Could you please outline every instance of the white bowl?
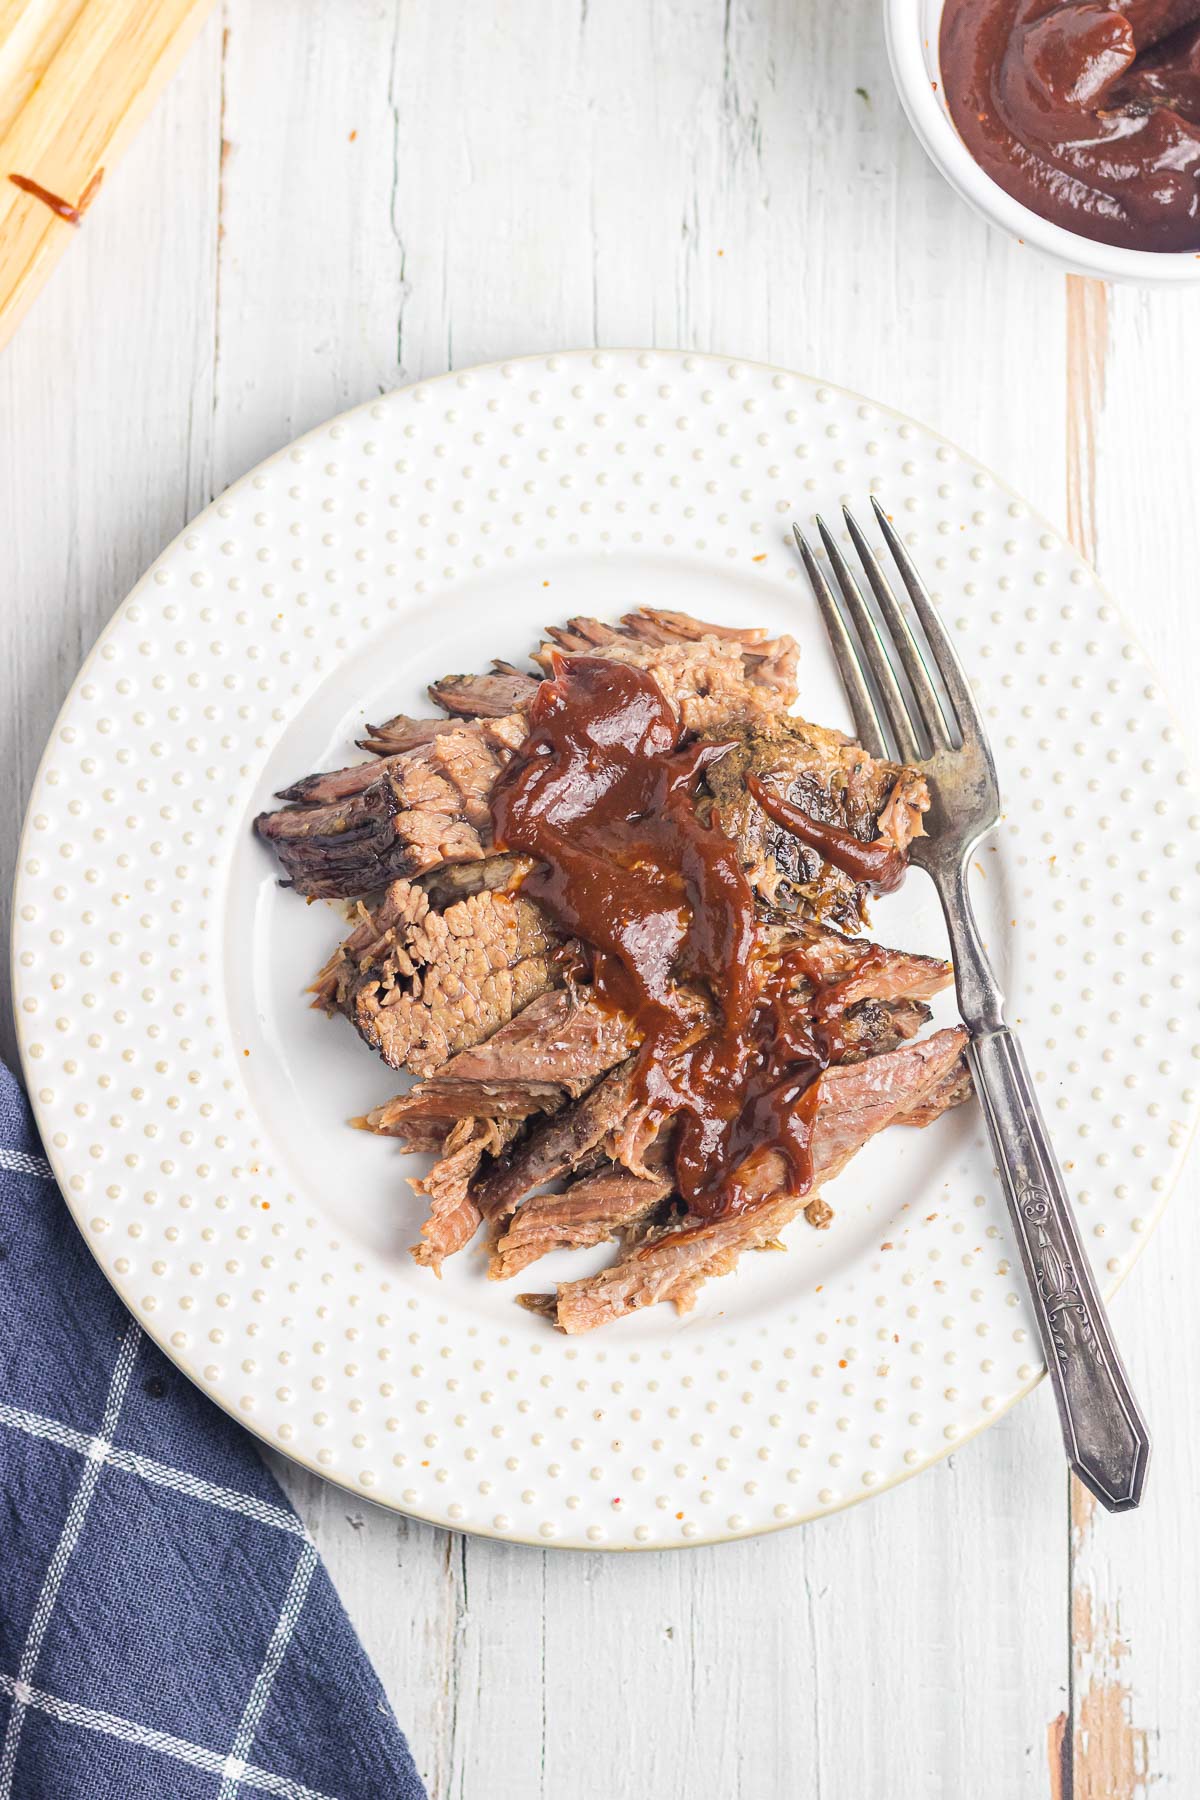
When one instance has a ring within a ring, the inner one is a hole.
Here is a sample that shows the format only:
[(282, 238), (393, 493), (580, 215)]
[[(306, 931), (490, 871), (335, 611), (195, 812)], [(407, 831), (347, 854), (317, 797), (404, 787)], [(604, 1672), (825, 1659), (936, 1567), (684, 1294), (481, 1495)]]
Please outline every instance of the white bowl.
[(923, 147), (954, 189), (990, 222), (1003, 228), (1024, 244), (1039, 249), (1070, 270), (1108, 280), (1122, 280), (1146, 284), (1200, 281), (1200, 254), (1156, 252), (1110, 246), (1065, 229), (1041, 217), (1004, 191), (977, 163), (956, 130), (946, 102), (939, 60), (940, 27), (945, 0), (883, 0), (886, 39), (893, 76), (904, 108)]

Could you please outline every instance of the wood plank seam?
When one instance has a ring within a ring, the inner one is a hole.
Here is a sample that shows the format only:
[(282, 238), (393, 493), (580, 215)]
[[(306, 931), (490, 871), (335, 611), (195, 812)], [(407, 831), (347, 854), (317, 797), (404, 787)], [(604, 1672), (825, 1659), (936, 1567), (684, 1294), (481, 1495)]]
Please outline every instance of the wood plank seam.
[[(1057, 1790), (1052, 1756), (1052, 1800), (1141, 1800), (1151, 1779), (1147, 1733), (1133, 1724), (1134, 1694), (1120, 1667), (1131, 1648), (1122, 1633), (1118, 1603), (1110, 1607), (1096, 1591), (1094, 1572), (1088, 1560), (1097, 1528), (1097, 1502), (1079, 1482), (1069, 1476), (1070, 1673), (1068, 1719), (1056, 1738), (1061, 1757)], [(1067, 486), (1068, 534), (1078, 550), (1095, 566), (1100, 550), (1097, 487), (1098, 426), (1105, 405), (1110, 305), (1109, 288), (1096, 280), (1067, 276)], [(1115, 1529), (1129, 1529), (1129, 1522), (1115, 1521)]]

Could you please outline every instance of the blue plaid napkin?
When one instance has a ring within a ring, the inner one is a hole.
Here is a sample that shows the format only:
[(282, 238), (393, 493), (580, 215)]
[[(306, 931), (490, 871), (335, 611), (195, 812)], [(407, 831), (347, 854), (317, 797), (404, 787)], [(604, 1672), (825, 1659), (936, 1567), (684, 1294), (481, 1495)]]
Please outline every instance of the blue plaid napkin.
[(264, 1793), (286, 1800), (425, 1800), (408, 1748), (306, 1531), (245, 1435), (169, 1364), (122, 1308), (93, 1261), (64, 1207), (14, 1077), (0, 1067), (0, 1800), (245, 1800)]

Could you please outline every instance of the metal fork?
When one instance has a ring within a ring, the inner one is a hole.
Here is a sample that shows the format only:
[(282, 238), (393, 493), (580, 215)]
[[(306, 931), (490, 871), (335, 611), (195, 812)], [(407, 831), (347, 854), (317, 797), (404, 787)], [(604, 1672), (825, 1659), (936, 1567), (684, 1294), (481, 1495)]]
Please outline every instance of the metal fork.
[(971, 852), (1000, 819), (1000, 790), (979, 710), (955, 650), (906, 549), (878, 501), (872, 500), (875, 516), (924, 635), (938, 681), (860, 527), (845, 508), (844, 520), (876, 604), (871, 610), (838, 543), (820, 518), (816, 522), (841, 598), (836, 597), (798, 526), (792, 528), (851, 704), (860, 743), (875, 757), (896, 757), (925, 773), (931, 798), (924, 836), (912, 840), (908, 859), (928, 872), (939, 894), (950, 940), (959, 1008), (970, 1035), (968, 1055), (1018, 1240), (1072, 1470), (1111, 1512), (1131, 1510), (1141, 1498), (1150, 1448), (1149, 1433), (1118, 1354), (1018, 1041), (1003, 1017), (1003, 1000), (974, 920), (966, 878)]

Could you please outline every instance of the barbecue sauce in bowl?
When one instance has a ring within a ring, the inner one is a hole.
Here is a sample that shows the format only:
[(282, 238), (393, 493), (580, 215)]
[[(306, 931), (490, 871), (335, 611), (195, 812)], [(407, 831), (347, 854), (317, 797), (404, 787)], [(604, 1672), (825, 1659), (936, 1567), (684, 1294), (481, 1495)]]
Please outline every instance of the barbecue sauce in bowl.
[[(817, 1076), (844, 1052), (839, 1033), (839, 981), (822, 981), (803, 948), (773, 953), (733, 841), (698, 817), (695, 801), (705, 769), (727, 752), (728, 744), (683, 744), (683, 730), (653, 677), (638, 668), (600, 657), (554, 657), (554, 678), (542, 683), (530, 707), (530, 735), (493, 790), (492, 815), (496, 847), (536, 859), (522, 891), (542, 905), (564, 932), (587, 946), (594, 990), (601, 1000), (635, 1020), (640, 1039), (634, 1089), (652, 1130), (674, 1119), (675, 1184), (691, 1215), (705, 1222), (745, 1210), (766, 1197), (754, 1170), (771, 1151), (784, 1159), (790, 1193), (807, 1193), (812, 1177), (810, 1143)], [(850, 854), (840, 834), (821, 855)], [(874, 948), (864, 944), (853, 977)]]
[(1018, 201), (1059, 226), (1110, 245), (1160, 252), (1200, 251), (1200, 0), (968, 0), (945, 0), (939, 46), (943, 87), (953, 122), (967, 147), (985, 172)]

